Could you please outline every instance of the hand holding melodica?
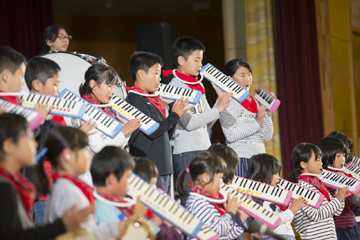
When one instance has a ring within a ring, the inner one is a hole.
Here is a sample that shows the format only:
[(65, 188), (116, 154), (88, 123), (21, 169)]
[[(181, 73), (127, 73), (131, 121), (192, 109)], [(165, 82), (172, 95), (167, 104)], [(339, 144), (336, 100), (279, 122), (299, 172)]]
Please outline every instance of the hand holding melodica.
[(345, 187), (344, 187), (338, 190), (336, 190), (335, 197), (336, 198), (341, 202), (344, 201), (344, 200), (346, 197), (347, 196), (346, 191), (347, 191), (349, 187), (347, 186)]
[(178, 114), (180, 118), (186, 111), (187, 111), (191, 109), (191, 107), (184, 108), (189, 104), (189, 99), (184, 97), (180, 98), (178, 101), (177, 100), (174, 104), (172, 108), (172, 112), (174, 112)]
[(42, 125), (45, 121), (46, 120), (50, 120), (52, 117), (52, 115), (49, 115), (49, 111), (50, 112), (52, 108), (47, 105), (42, 105), (44, 104), (37, 103), (34, 108), (34, 111), (36, 111), (40, 113), (42, 116), (43, 114), (43, 121), (41, 123)]
[(298, 211), (304, 207), (308, 206), (307, 201), (305, 198), (301, 197), (297, 199), (293, 201), (292, 200), (291, 206), (289, 208), (294, 214)]
[(130, 134), (136, 130), (141, 126), (141, 123), (139, 118), (135, 118), (128, 121), (127, 121), (123, 118), (117, 113), (116, 112), (116, 117), (120, 122), (124, 124), (124, 126), (121, 131), (124, 135), (125, 136), (126, 136)]
[(89, 120), (85, 122), (86, 121), (80, 120), (80, 123), (81, 127), (79, 129), (82, 131), (88, 136), (92, 135), (96, 133), (95, 131), (93, 132), (91, 132), (93, 129), (97, 127), (96, 121), (92, 119), (89, 119)]
[(259, 107), (257, 114), (256, 121), (258, 122), (259, 126), (263, 126), (262, 125), (264, 121), (265, 116), (267, 113), (266, 114), (267, 107), (263, 105)]
[(236, 214), (241, 203), (238, 199), (234, 197), (232, 198), (230, 193), (228, 194), (227, 203), (224, 203), (225, 210), (228, 212), (230, 212), (234, 214), (234, 215)]
[(80, 210), (76, 210), (76, 205), (74, 205), (74, 206), (65, 211), (65, 212), (62, 217), (62, 220), (65, 226), (66, 230), (71, 230), (76, 228), (79, 227), (81, 223), (87, 221), (90, 214), (94, 213), (94, 210), (96, 210), (92, 207), (87, 207)]

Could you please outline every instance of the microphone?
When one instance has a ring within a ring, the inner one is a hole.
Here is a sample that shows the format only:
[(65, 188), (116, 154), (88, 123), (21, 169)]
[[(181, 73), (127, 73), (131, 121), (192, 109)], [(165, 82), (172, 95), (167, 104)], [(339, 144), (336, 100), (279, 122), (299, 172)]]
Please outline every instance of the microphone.
[(266, 225), (261, 223), (261, 222), (255, 220), (250, 224), (249, 229), (249, 231), (252, 232), (256, 232), (262, 234), (268, 235), (276, 239), (281, 240), (285, 240), (287, 239), (277, 234)]

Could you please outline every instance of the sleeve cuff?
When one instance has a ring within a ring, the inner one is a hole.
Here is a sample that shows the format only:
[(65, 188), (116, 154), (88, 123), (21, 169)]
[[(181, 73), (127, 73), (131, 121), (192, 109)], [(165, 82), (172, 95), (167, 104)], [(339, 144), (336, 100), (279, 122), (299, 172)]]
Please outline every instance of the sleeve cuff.
[(240, 216), (241, 215), (237, 214), (235, 216), (235, 221), (241, 228), (246, 229), (247, 229), (247, 225), (246, 227), (245, 225), (240, 218)]

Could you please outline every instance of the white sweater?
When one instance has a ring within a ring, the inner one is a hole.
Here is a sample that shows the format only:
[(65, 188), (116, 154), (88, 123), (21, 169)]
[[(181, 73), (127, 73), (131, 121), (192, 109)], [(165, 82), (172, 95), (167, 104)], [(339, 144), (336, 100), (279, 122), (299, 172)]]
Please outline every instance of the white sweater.
[(281, 223), (274, 231), (276, 234), (281, 235), (283, 234), (286, 235), (294, 236), (294, 233), (292, 228), (291, 223), (294, 217), (294, 215), (290, 209), (285, 209), (287, 210), (283, 211), (275, 204), (264, 200), (263, 207), (276, 215), (281, 218)]
[[(330, 196), (331, 201), (328, 201), (325, 197), (322, 205), (317, 209), (309, 206), (302, 208), (299, 212), (295, 213), (294, 224), (295, 231), (299, 233), (302, 240), (328, 240), (337, 239), (337, 236), (334, 223), (333, 216), (339, 216), (344, 208), (344, 201), (340, 202), (337, 198)], [(298, 184), (303, 187), (307, 188), (316, 192), (320, 194), (320, 191), (312, 185), (306, 182), (300, 180)]]

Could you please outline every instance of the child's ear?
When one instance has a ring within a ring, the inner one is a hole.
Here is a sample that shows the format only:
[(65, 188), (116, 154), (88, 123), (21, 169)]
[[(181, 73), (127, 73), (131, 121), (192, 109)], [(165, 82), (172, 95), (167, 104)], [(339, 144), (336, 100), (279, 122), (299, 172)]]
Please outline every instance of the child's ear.
[(306, 168), (307, 164), (303, 161), (301, 161), (300, 164), (301, 168), (304, 168), (302, 169)]
[(30, 90), (35, 90), (36, 92), (40, 92), (43, 85), (42, 82), (37, 79), (36, 79), (32, 81), (32, 89)]
[(144, 70), (141, 69), (137, 71), (136, 75), (136, 79), (138, 80), (142, 80), (143, 79), (145, 74)]
[(105, 181), (106, 185), (106, 186), (111, 185), (112, 185), (118, 181), (116, 176), (112, 173), (110, 173), (106, 179)]
[(68, 149), (64, 149), (66, 150), (63, 150), (62, 155), (63, 158), (66, 163), (72, 163), (74, 161), (75, 157), (75, 153)]
[(1, 78), (0, 80), (6, 83), (7, 83), (10, 78), (10, 76), (11, 72), (7, 69), (4, 69), (3, 72), (0, 73), (0, 78)]
[(91, 79), (89, 85), (91, 89), (95, 89), (93, 88), (97, 85), (96, 84), (95, 80)]
[(46, 44), (50, 47), (51, 47), (53, 42), (50, 40), (46, 40)]
[(183, 56), (179, 56), (177, 59), (178, 65), (182, 66), (183, 65), (184, 65), (186, 61), (184, 57)]
[(206, 173), (205, 173), (201, 175), (201, 181), (206, 184), (207, 183), (210, 181), (210, 175)]
[(11, 140), (7, 139), (3, 142), (3, 152), (7, 155), (12, 154), (16, 148), (15, 147), (14, 143)]

